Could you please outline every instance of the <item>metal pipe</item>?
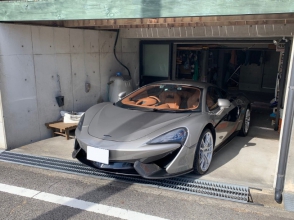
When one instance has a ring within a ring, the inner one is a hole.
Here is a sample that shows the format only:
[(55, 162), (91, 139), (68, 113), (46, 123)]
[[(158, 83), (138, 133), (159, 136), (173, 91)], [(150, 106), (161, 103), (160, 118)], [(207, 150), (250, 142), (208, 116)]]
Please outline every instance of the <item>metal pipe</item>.
[[(278, 204), (282, 202), (282, 195), (284, 187), (286, 169), (289, 150), (290, 140), (292, 128), (294, 111), (293, 101), (294, 99), (294, 67), (293, 65), (290, 74), (290, 79), (288, 91), (287, 104), (285, 111), (285, 115), (283, 121), (284, 124), (283, 131), (281, 138), (281, 144), (279, 160), (277, 177), (276, 179), (275, 196), (275, 200)], [(292, 59), (291, 62), (293, 63), (294, 60), (292, 55)], [(293, 47), (292, 49), (292, 53), (293, 53)]]
[(207, 82), (208, 67), (209, 51), (207, 50), (202, 50), (201, 55), (201, 59), (200, 66), (201, 64), (200, 71), (200, 81), (203, 82)]
[(225, 62), (224, 64), (225, 60), (225, 52), (224, 50), (220, 50), (219, 52), (218, 50), (218, 62), (217, 83), (218, 86), (223, 89), (224, 87), (224, 81), (225, 75), (224, 77), (225, 69)]
[(275, 125), (274, 130), (277, 131), (279, 126), (280, 112), (281, 107), (283, 110), (284, 102), (283, 103), (284, 96), (284, 92), (286, 79), (286, 75), (288, 66), (288, 62), (290, 49), (290, 43), (289, 41), (285, 43), (285, 49), (284, 53), (283, 64), (279, 86), (279, 92), (277, 109), (275, 121)]

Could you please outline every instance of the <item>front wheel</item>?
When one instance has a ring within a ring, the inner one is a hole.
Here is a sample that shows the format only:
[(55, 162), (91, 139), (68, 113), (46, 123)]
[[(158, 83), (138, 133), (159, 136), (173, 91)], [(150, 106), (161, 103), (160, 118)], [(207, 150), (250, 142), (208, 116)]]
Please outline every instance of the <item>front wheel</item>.
[(251, 115), (250, 110), (251, 109), (247, 108), (245, 114), (242, 125), (240, 132), (239, 130), (239, 135), (244, 137), (247, 136), (247, 135), (249, 131), (250, 123)]
[(213, 135), (210, 129), (205, 129), (202, 133), (199, 139), (196, 150), (194, 158), (194, 165), (193, 163), (194, 173), (201, 175), (205, 174), (208, 170), (210, 166), (212, 159), (214, 147)]

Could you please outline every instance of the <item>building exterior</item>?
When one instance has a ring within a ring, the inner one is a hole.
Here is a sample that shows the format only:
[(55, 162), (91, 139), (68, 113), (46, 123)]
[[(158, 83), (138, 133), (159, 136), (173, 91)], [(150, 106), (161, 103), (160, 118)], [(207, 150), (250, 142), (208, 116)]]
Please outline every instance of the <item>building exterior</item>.
[[(50, 133), (43, 124), (49, 121), (58, 120), (60, 110), (77, 111), (84, 111), (92, 105), (104, 101), (108, 101), (108, 89), (107, 85), (109, 78), (117, 72), (127, 73), (125, 69), (118, 63), (113, 54), (113, 48), (117, 34), (120, 29), (116, 50), (119, 59), (131, 70), (134, 88), (138, 86), (142, 77), (142, 71), (140, 63), (141, 47), (143, 41), (173, 42), (184, 43), (194, 42), (227, 43), (238, 43), (266, 44), (276, 41), (285, 43), (289, 48), (284, 50), (287, 63), (284, 68), (283, 96), (284, 105), (280, 107), (283, 121), (280, 138), (280, 155), (277, 168), (277, 190), (276, 201), (280, 196), (279, 192), (284, 192), (286, 209), (292, 209), (286, 206), (294, 200), (294, 162), (290, 159), (294, 156), (293, 131), (293, 100), (294, 72), (293, 68), (294, 50), (292, 46), (294, 29), (294, 2), (290, 0), (286, 1), (272, 0), (249, 1), (237, 0), (210, 0), (204, 1), (194, 0), (185, 2), (177, 0), (153, 0), (97, 1), (67, 0), (43, 1), (0, 1), (0, 149), (10, 149), (50, 137)], [(62, 94), (65, 98), (65, 106), (61, 108), (57, 106), (55, 98)], [(91, 83), (91, 88), (89, 92), (85, 92), (85, 83)], [(171, 78), (175, 77), (172, 72)]]

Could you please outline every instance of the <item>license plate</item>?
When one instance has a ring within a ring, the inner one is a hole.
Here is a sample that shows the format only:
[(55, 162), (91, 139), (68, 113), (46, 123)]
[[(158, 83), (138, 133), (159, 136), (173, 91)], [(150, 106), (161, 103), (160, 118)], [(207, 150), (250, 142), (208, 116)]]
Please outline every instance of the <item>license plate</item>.
[(105, 164), (109, 164), (109, 150), (101, 149), (89, 146), (87, 146), (87, 159), (93, 161)]

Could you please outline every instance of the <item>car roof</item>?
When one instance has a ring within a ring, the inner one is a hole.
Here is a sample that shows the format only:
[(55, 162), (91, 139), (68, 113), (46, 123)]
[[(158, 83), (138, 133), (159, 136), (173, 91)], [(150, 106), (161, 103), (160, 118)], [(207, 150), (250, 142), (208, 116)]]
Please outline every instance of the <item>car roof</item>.
[(151, 83), (148, 85), (157, 84), (175, 84), (191, 86), (207, 89), (208, 87), (213, 86), (215, 87), (215, 85), (209, 83), (203, 82), (194, 81), (190, 80), (166, 80), (162, 81), (159, 81)]

